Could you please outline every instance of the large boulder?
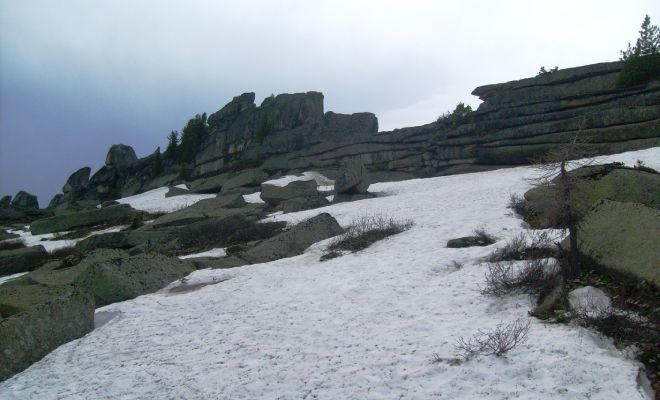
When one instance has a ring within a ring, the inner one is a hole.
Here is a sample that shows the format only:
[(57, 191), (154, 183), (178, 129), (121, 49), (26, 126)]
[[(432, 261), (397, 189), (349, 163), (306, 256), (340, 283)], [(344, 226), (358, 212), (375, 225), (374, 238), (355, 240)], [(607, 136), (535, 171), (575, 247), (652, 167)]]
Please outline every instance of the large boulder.
[(261, 199), (271, 205), (278, 205), (283, 202), (292, 199), (300, 197), (318, 197), (319, 195), (316, 182), (313, 180), (301, 180), (288, 183), (286, 186), (280, 186), (269, 184), (261, 184)]
[[(660, 287), (660, 247), (657, 242), (660, 237), (660, 210), (635, 203), (624, 203), (606, 200), (602, 200), (585, 216), (578, 230), (578, 249), (583, 256), (587, 257), (601, 267), (612, 272), (645, 280)], [(562, 245), (568, 247), (566, 240)]]
[(170, 283), (191, 273), (194, 269), (190, 263), (174, 258), (152, 253), (132, 256), (121, 250), (110, 250), (104, 249), (94, 251), (76, 265), (70, 266), (58, 262), (50, 263), (38, 270), (31, 273), (29, 277), (39, 283), (50, 286), (73, 285), (88, 293), (93, 295), (97, 307), (120, 301), (131, 299), (141, 295), (157, 291)]
[(224, 183), (222, 187), (222, 193), (226, 194), (231, 191), (241, 187), (250, 187), (259, 185), (268, 178), (268, 174), (263, 171), (256, 169), (248, 169), (240, 172), (233, 176), (228, 178)]
[(369, 175), (363, 163), (359, 159), (355, 158), (350, 160), (345, 163), (339, 176), (335, 181), (335, 194), (346, 195), (365, 194), (370, 184)]
[(310, 246), (315, 243), (328, 238), (336, 236), (345, 231), (329, 213), (323, 213), (300, 223), (288, 230), (270, 239), (265, 240), (253, 247), (237, 255), (237, 257), (246, 262), (251, 264), (256, 263), (261, 263), (301, 254)]
[(189, 251), (194, 250), (199, 251), (219, 247), (226, 247), (269, 238), (281, 232), (286, 225), (286, 222), (259, 222), (254, 219), (249, 219), (242, 215), (238, 214), (220, 218), (214, 218), (188, 225), (180, 229), (178, 233), (178, 241), (181, 249), (185, 249)]
[(150, 229), (174, 226), (180, 226), (212, 218), (221, 218), (235, 215), (256, 216), (260, 214), (263, 208), (262, 204), (247, 204), (241, 194), (234, 195), (226, 195), (200, 201), (188, 207), (162, 216), (158, 218), (152, 223), (148, 225), (145, 229)]
[(281, 209), (284, 213), (288, 213), (300, 211), (322, 207), (328, 205), (330, 202), (326, 198), (321, 195), (317, 194), (316, 196), (302, 197), (298, 197), (290, 199), (285, 201), (280, 204)]
[(113, 144), (110, 148), (107, 154), (105, 165), (109, 167), (123, 168), (128, 167), (135, 163), (138, 159), (132, 147), (127, 145), (121, 144)]
[(324, 116), (323, 103), (323, 94), (319, 92), (306, 92), (308, 93), (281, 94), (275, 97), (266, 98), (262, 103), (260, 109), (262, 113), (261, 119), (267, 123), (269, 131), (277, 131), (289, 129), (293, 129), (302, 125), (317, 123), (322, 121)]
[(178, 241), (179, 234), (178, 230), (171, 228), (151, 229), (148, 227), (143, 227), (135, 230), (114, 232), (96, 235), (91, 236), (77, 243), (75, 247), (76, 252), (80, 254), (86, 254), (97, 249), (122, 249), (126, 250), (130, 249), (131, 254), (155, 252), (163, 254), (176, 250), (180, 248)]
[(6, 196), (2, 196), (4, 197), (0, 198), (0, 209), (3, 208), (9, 208), (11, 203), (12, 197), (8, 195)]
[(19, 191), (14, 197), (10, 206), (18, 210), (27, 211), (34, 211), (39, 209), (38, 201), (36, 196), (31, 194), (24, 191)]
[(90, 167), (83, 167), (70, 175), (62, 189), (62, 192), (66, 195), (68, 194), (70, 199), (73, 200), (78, 199), (88, 188), (89, 184), (89, 180), (91, 169)]
[(225, 129), (231, 125), (241, 113), (255, 109), (257, 107), (254, 103), (255, 97), (255, 93), (243, 93), (242, 95), (234, 97), (233, 100), (217, 112), (212, 114), (208, 118), (208, 122), (209, 126), (215, 129)]
[(129, 205), (121, 204), (103, 208), (97, 208), (66, 214), (59, 215), (34, 221), (30, 226), (30, 230), (34, 235), (64, 231), (82, 227), (101, 225), (116, 225), (130, 222), (133, 217), (141, 213), (133, 209)]
[[(571, 203), (578, 210), (579, 214), (585, 214), (597, 202), (602, 199), (607, 199), (622, 202), (634, 202), (644, 204), (654, 208), (660, 208), (660, 174), (622, 167), (615, 164), (607, 164), (605, 165), (583, 167), (570, 172), (576, 182)], [(558, 187), (553, 180), (553, 184), (534, 188), (526, 192), (524, 196), (527, 203), (527, 213), (526, 220), (535, 228), (547, 228), (556, 227), (552, 220), (552, 216), (561, 202), (558, 200), (560, 195)]]
[(91, 295), (71, 286), (50, 287), (36, 283), (28, 279), (20, 279), (0, 286), (0, 382), (28, 367), (62, 344), (81, 337), (93, 329), (95, 303)]
[(42, 245), (15, 249), (5, 250), (0, 250), (0, 276), (4, 276), (33, 270), (39, 266), (48, 258), (48, 254)]

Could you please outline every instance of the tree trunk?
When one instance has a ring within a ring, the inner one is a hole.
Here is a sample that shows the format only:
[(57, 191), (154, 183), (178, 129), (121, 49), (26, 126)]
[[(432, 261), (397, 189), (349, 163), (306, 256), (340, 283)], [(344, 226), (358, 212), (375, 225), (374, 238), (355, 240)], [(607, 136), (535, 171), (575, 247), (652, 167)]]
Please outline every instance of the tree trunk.
[(577, 228), (578, 218), (571, 202), (572, 198), (572, 183), (565, 167), (566, 162), (563, 159), (560, 166), (560, 180), (562, 187), (562, 200), (563, 218), (565, 225), (568, 229), (569, 233), (569, 247), (568, 262), (565, 268), (564, 273), (565, 278), (569, 279), (577, 277), (580, 271), (577, 235)]

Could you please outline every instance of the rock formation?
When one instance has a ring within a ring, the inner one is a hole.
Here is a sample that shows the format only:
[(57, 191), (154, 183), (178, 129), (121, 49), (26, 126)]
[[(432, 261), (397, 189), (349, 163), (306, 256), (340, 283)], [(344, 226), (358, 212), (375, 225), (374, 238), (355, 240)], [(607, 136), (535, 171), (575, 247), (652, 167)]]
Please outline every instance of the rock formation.
[[(589, 150), (596, 154), (611, 153), (660, 145), (660, 85), (656, 82), (625, 88), (616, 86), (616, 79), (621, 67), (621, 62), (610, 62), (560, 70), (537, 77), (476, 88), (472, 93), (484, 101), (479, 108), (458, 123), (449, 123), (442, 120), (421, 126), (379, 133), (377, 119), (372, 113), (340, 114), (323, 111), (323, 94), (315, 92), (269, 96), (257, 107), (254, 93), (241, 94), (208, 118), (208, 131), (194, 160), (188, 164), (165, 162), (165, 172), (154, 176), (151, 155), (139, 160), (130, 146), (113, 145), (106, 159), (106, 165), (92, 176), (83, 197), (98, 200), (107, 200), (136, 193), (185, 179), (194, 191), (225, 191), (235, 188), (236, 171), (253, 168), (248, 184), (257, 185), (273, 173), (317, 169), (335, 178), (346, 160), (358, 159), (373, 176), (374, 181), (400, 178), (467, 172), (528, 163), (530, 159), (567, 140), (579, 131), (590, 138)], [(81, 183), (75, 188), (84, 187), (84, 173), (80, 170)]]

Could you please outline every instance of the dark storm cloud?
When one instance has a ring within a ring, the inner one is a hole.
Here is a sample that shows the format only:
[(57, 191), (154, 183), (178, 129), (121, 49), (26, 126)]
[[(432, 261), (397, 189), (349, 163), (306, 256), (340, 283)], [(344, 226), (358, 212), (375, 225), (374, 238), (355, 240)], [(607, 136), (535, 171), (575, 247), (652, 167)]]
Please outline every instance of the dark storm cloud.
[(534, 75), (541, 65), (566, 67), (617, 59), (619, 49), (634, 39), (645, 12), (657, 23), (658, 6), (653, 2), (558, 1), (551, 4), (521, 1), (492, 2), (390, 1), (80, 1), (0, 1), (0, 193), (12, 194), (22, 188), (39, 195), (42, 207), (58, 191), (69, 174), (81, 166), (101, 167), (109, 145), (122, 142), (133, 146), (141, 157), (165, 143), (166, 133), (179, 128), (196, 112), (215, 112), (235, 95), (254, 90), (259, 100), (272, 93), (318, 90), (325, 94), (326, 110), (341, 112), (371, 111), (378, 114), (381, 130), (426, 123), (461, 100), (476, 106), (479, 101), (468, 94), (475, 86)]

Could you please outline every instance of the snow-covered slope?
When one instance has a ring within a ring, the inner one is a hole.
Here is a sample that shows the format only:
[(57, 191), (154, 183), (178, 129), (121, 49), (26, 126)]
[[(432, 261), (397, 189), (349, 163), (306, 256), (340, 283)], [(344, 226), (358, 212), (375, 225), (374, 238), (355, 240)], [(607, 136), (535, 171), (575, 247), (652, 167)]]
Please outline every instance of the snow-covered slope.
[[(457, 365), (430, 362), (434, 354), (451, 359), (457, 354), (454, 344), (459, 336), (469, 337), (478, 329), (490, 329), (499, 323), (527, 317), (531, 300), (526, 296), (497, 299), (479, 294), (485, 268), (478, 260), (497, 247), (455, 249), (445, 248), (446, 240), (466, 235), (481, 226), (500, 239), (499, 244), (522, 231), (521, 222), (506, 207), (510, 194), (523, 192), (530, 184), (525, 178), (536, 174), (530, 167), (371, 185), (378, 198), (274, 217), (293, 222), (327, 211), (346, 226), (355, 216), (380, 213), (399, 219), (412, 219), (415, 225), (408, 231), (381, 241), (361, 252), (319, 263), (324, 242), (314, 245), (303, 255), (279, 261), (226, 270), (204, 270), (193, 273), (189, 280), (196, 283), (223, 281), (191, 292), (173, 294), (163, 291), (99, 309), (117, 317), (79, 340), (63, 345), (27, 370), (0, 384), (0, 399), (314, 399), (512, 399), (645, 399), (636, 382), (639, 366), (619, 350), (586, 329), (563, 325), (546, 325), (532, 318), (528, 341), (501, 358), (485, 356)], [(655, 168), (660, 167), (660, 148), (608, 157), (632, 163), (639, 158)], [(461, 270), (448, 265), (453, 260), (465, 264)]]

